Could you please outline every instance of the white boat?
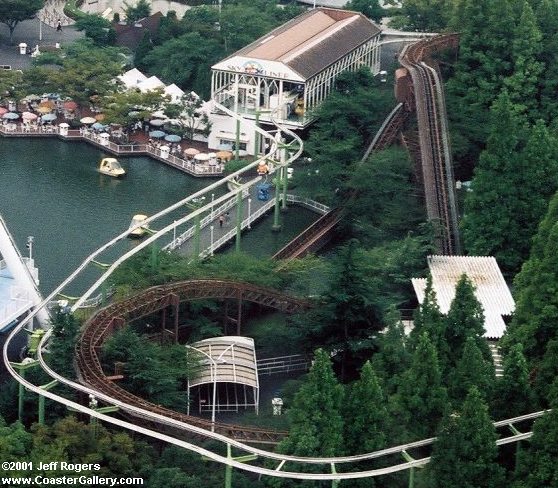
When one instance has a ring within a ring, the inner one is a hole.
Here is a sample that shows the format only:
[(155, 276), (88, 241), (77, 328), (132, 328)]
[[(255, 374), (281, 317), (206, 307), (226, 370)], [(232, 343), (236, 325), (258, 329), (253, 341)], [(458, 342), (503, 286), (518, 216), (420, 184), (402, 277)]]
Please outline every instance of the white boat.
[(103, 158), (100, 163), (99, 168), (99, 172), (106, 175), (114, 177), (123, 177), (126, 173), (116, 158)]
[(127, 237), (134, 238), (142, 238), (145, 234), (149, 232), (149, 228), (147, 224), (143, 226), (138, 227), (134, 229), (132, 228), (137, 226), (143, 222), (147, 220), (148, 216), (141, 214), (137, 214), (133, 216), (133, 217), (129, 226), (130, 231)]

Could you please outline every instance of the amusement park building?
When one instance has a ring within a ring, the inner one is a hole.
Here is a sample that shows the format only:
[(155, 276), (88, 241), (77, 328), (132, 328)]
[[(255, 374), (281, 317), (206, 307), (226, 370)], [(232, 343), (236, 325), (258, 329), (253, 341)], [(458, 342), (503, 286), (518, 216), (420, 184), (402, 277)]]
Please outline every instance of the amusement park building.
[[(212, 67), (212, 99), (248, 119), (259, 119), (262, 123), (269, 122), (272, 112), (274, 120), (294, 129), (303, 128), (312, 122), (315, 110), (329, 95), (336, 79), (341, 73), (367, 67), (376, 75), (380, 69), (379, 27), (360, 13), (350, 11), (318, 7), (295, 18), (218, 63)], [(236, 135), (236, 122), (230, 117), (215, 110), (212, 117), (213, 129), (209, 139), (210, 148), (234, 143)], [(246, 127), (241, 127), (240, 148), (252, 152), (251, 142), (254, 134)]]

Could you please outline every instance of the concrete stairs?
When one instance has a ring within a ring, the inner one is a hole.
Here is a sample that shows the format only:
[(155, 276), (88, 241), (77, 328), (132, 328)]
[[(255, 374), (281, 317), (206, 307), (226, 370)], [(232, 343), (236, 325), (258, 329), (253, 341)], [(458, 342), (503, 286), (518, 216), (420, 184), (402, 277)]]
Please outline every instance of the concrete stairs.
[(503, 362), (500, 349), (496, 342), (489, 342), (488, 344), (490, 349), (495, 368), (495, 376), (498, 378), (503, 376)]

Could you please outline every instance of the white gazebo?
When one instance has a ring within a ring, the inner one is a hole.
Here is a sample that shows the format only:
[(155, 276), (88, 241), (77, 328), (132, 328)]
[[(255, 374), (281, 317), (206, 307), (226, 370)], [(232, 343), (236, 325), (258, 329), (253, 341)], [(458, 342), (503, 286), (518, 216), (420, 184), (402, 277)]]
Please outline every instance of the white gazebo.
[[(223, 336), (200, 341), (185, 347), (196, 352), (199, 359), (199, 366), (188, 382), (188, 395), (197, 405), (199, 413), (206, 412), (212, 412), (212, 421), (215, 421), (215, 412), (229, 412), (252, 407), (258, 412), (259, 400), (259, 385), (254, 342), (252, 338), (237, 336)], [(188, 406), (188, 414), (191, 407), (190, 402)], [(195, 387), (196, 391), (192, 392)]]
[[(338, 76), (344, 71), (354, 71), (362, 67), (368, 68), (376, 75), (380, 69), (380, 28), (362, 14), (350, 11), (326, 8), (318, 8), (306, 12), (274, 30), (212, 67), (212, 98), (229, 109), (250, 119), (258, 117), (261, 122), (270, 121), (270, 113), (274, 111), (274, 119), (293, 128), (302, 128), (311, 123), (315, 115), (315, 110), (329, 95)], [(215, 110), (212, 119), (214, 129), (209, 141), (210, 147), (217, 148), (235, 140), (235, 123), (229, 118)], [(253, 135), (246, 132), (244, 140)], [(250, 151), (251, 147), (242, 147)], [(245, 142), (241, 136), (241, 144)]]

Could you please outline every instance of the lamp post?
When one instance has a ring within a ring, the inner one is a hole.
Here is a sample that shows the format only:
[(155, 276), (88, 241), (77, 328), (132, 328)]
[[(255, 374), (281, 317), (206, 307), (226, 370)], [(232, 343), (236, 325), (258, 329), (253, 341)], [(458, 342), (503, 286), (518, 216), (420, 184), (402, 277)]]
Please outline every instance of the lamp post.
[(28, 236), (27, 239), (27, 243), (26, 247), (28, 248), (29, 252), (29, 260), (31, 261), (33, 258), (33, 248), (34, 236)]
[(213, 245), (214, 243), (214, 226), (213, 223), (210, 227), (210, 253), (212, 257), (214, 253)]
[[(197, 214), (195, 217), (194, 240), (194, 259), (199, 259), (200, 253), (200, 244), (201, 222), (201, 214)], [(195, 198), (190, 202), (190, 206), (195, 210), (199, 209), (203, 204), (204, 199), (205, 201), (205, 196), (200, 196), (202, 197)]]

